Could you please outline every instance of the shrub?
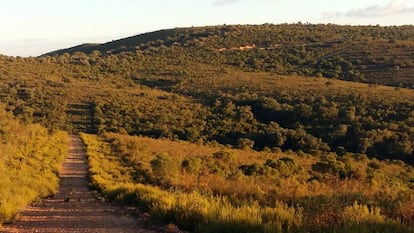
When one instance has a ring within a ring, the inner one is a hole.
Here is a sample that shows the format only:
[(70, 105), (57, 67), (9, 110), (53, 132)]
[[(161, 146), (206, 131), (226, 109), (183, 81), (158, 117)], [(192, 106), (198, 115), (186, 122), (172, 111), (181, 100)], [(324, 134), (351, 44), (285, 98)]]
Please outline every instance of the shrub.
[(378, 207), (373, 207), (369, 208), (367, 205), (359, 204), (356, 201), (352, 206), (348, 206), (344, 208), (343, 215), (343, 221), (347, 224), (355, 224), (353, 223), (359, 224), (365, 222), (369, 222), (373, 223), (378, 222), (384, 222), (385, 218), (385, 216), (381, 214), (381, 209)]
[(237, 148), (242, 149), (253, 149), (254, 145), (254, 141), (250, 139), (246, 138), (240, 138), (237, 143)]
[(266, 161), (264, 165), (272, 168), (278, 171), (282, 176), (287, 177), (288, 177), (298, 172), (299, 168), (295, 163), (294, 160), (288, 157), (282, 157), (276, 161), (269, 159)]
[(162, 154), (157, 154), (154, 159), (150, 161), (151, 167), (154, 174), (159, 178), (175, 176), (178, 171), (177, 162), (170, 156), (166, 153)]
[(235, 160), (235, 155), (233, 153), (226, 151), (223, 150), (213, 153), (214, 158), (222, 160), (226, 162), (231, 162)]
[(318, 172), (325, 174), (337, 175), (343, 172), (344, 172), (344, 167), (343, 163), (339, 162), (329, 161), (319, 161), (313, 164), (312, 165), (312, 170)]
[(344, 233), (351, 232), (378, 233), (376, 232), (393, 232), (406, 233), (413, 232), (414, 229), (404, 226), (397, 222), (388, 219), (381, 213), (381, 209), (378, 207), (368, 207), (367, 205), (355, 203), (351, 206), (346, 206), (343, 212), (342, 219), (344, 224), (343, 227), (339, 228), (338, 232)]
[(202, 166), (202, 161), (200, 158), (194, 157), (191, 157), (184, 159), (181, 164), (181, 168), (186, 172), (188, 173), (197, 175), (199, 172)]
[(253, 163), (255, 164), (247, 165), (243, 165), (238, 168), (244, 173), (244, 175), (248, 176), (257, 175), (257, 174), (262, 175), (263, 173), (263, 166), (257, 163)]

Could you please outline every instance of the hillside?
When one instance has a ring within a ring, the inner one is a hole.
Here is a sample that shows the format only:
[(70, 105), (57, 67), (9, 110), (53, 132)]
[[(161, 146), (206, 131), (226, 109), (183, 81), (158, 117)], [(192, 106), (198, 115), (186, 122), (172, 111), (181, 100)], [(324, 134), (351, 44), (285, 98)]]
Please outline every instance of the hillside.
[(402, 175), (413, 176), (414, 168), (395, 162), (383, 162), (368, 159), (364, 156), (349, 155), (338, 157), (332, 154), (316, 156), (269, 151), (259, 153), (249, 150), (237, 150), (217, 145), (201, 146), (186, 142), (163, 140), (114, 134), (105, 134), (98, 136), (81, 134), (86, 145), (91, 168), (93, 186), (100, 190), (106, 198), (113, 201), (133, 203), (148, 211), (152, 217), (177, 224), (182, 228), (195, 232), (247, 232), (251, 233), (280, 232), (288, 233), (307, 232), (401, 232), (412, 233), (412, 228), (414, 200), (412, 184), (408, 183)]
[(266, 25), (238, 25), (207, 27), (180, 28), (158, 31), (139, 35), (102, 44), (92, 45), (84, 45), (49, 53), (45, 55), (61, 55), (65, 53), (71, 53), (80, 52), (88, 54), (98, 51), (103, 54), (135, 53), (137, 51), (146, 51), (156, 49), (166, 49), (180, 57), (208, 64), (224, 66), (233, 66), (248, 71), (265, 71), (280, 74), (297, 74), (307, 76), (321, 76), (338, 79), (387, 85), (411, 87), (414, 83), (413, 69), (414, 45), (414, 26), (389, 27), (292, 24), (276, 25), (264, 24)]
[(12, 221), (25, 206), (39, 199), (56, 193), (59, 185), (58, 173), (61, 169), (63, 160), (68, 149), (66, 143), (67, 133), (59, 131), (54, 133), (48, 133), (47, 128), (34, 124), (24, 124), (20, 122), (4, 110), (4, 104), (0, 104), (0, 199), (0, 231), (2, 223)]
[[(414, 139), (413, 102), (414, 91), (408, 89), (378, 86), (325, 78), (312, 78), (294, 75), (278, 75), (271, 72), (249, 72), (229, 66), (215, 66), (195, 61), (189, 61), (184, 48), (176, 48), (175, 52), (168, 48), (160, 48), (135, 52), (109, 55), (81, 54), (42, 57), (37, 59), (21, 59), (3, 58), (2, 94), (2, 101), (7, 103), (7, 109), (24, 120), (42, 123), (52, 129), (64, 129), (76, 132), (116, 132), (206, 143), (214, 141), (236, 147), (249, 147), (258, 150), (276, 148), (317, 154), (326, 152), (347, 153), (360, 153), (381, 159), (398, 159), (413, 164)], [(177, 57), (176, 51), (183, 51), (183, 57)], [(20, 77), (17, 82), (13, 77)]]
[(165, 41), (176, 36), (181, 32), (185, 32), (185, 29), (172, 29), (170, 30), (163, 30), (152, 32), (130, 37), (112, 41), (102, 44), (84, 44), (77, 46), (65, 49), (50, 52), (43, 55), (43, 56), (54, 55), (62, 55), (66, 53), (72, 54), (76, 52), (82, 52), (88, 54), (92, 53), (94, 51), (98, 51), (102, 53), (118, 53), (124, 51), (133, 51), (139, 48), (139, 46), (144, 45), (150, 42)]
[[(5, 109), (0, 111), (0, 140), (10, 138), (10, 142), (0, 144), (0, 152), (4, 145), (11, 153), (0, 153), (1, 160), (11, 158), (7, 166), (0, 165), (0, 174), (14, 174), (19, 164), (26, 164), (20, 188), (0, 194), (0, 221), (10, 220), (21, 207), (34, 199), (54, 192), (56, 187), (43, 186), (43, 180), (36, 181), (47, 190), (35, 188), (29, 200), (23, 198), (7, 210), (3, 200), (32, 187), (25, 176), (39, 167), (39, 156), (27, 147), (51, 149), (53, 157), (55, 152), (46, 145), (49, 139), (61, 149), (63, 131), (82, 135), (88, 149), (92, 185), (109, 201), (120, 201), (138, 206), (157, 218), (195, 232), (411, 232), (414, 221), (413, 203), (414, 177), (414, 105), (413, 74), (414, 26), (393, 27), (318, 25), (238, 25), (162, 30), (102, 44), (86, 44), (34, 58), (0, 56), (0, 106)], [(58, 168), (54, 161), (44, 168), (47, 173)], [(7, 186), (12, 189), (9, 176)]]

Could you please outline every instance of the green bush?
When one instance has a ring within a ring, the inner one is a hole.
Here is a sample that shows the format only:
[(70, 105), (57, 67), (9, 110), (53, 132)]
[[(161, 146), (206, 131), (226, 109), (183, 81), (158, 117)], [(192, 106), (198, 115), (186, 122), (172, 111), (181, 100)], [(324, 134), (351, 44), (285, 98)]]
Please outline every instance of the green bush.
[(190, 157), (185, 159), (184, 159), (181, 164), (181, 168), (186, 172), (192, 174), (198, 175), (202, 167), (202, 161), (200, 158), (194, 157)]

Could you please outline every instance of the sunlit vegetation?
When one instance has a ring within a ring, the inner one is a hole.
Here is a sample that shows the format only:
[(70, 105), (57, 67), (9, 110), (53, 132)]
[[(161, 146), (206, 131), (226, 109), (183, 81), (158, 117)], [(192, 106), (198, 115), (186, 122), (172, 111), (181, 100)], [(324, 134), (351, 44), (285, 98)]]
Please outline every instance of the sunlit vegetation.
[[(23, 78), (18, 85), (11, 79), (5, 79), (2, 99), (7, 105), (7, 109), (23, 120), (42, 123), (50, 129), (57, 128), (78, 131), (101, 132), (109, 131), (205, 143), (215, 141), (237, 147), (251, 147), (256, 150), (279, 148), (283, 150), (301, 150), (308, 153), (333, 152), (340, 154), (348, 152), (365, 154), (380, 159), (398, 159), (413, 164), (414, 133), (413, 106), (414, 93), (407, 89), (354, 83), (322, 78), (308, 78), (297, 76), (283, 76), (267, 73), (249, 73), (230, 68), (216, 67), (202, 64), (163, 66), (150, 56), (144, 61), (153, 64), (162, 74), (148, 74), (140, 65), (134, 66), (136, 74), (130, 77), (111, 75), (103, 71), (101, 79), (93, 74), (95, 67), (89, 68), (81, 66), (86, 77), (79, 77), (64, 70), (62, 76), (68, 75), (68, 82), (60, 78), (50, 78), (55, 84), (51, 85), (49, 79), (41, 76), (35, 79)], [(15, 63), (23, 65), (23, 61), (13, 61)]]
[[(82, 52), (82, 47), (77, 47), (73, 52), (28, 59), (2, 57), (1, 67), (3, 71), (1, 92), (8, 109), (23, 120), (42, 123), (50, 128), (59, 128), (71, 131), (103, 132), (107, 131), (199, 142), (217, 142), (237, 147), (251, 147), (256, 150), (277, 147), (281, 149), (316, 153), (329, 151), (341, 154), (348, 152), (365, 154), (380, 159), (398, 159), (413, 164), (414, 139), (413, 92), (400, 87), (388, 88), (377, 85), (377, 80), (368, 81), (375, 84), (367, 85), (337, 81), (341, 79), (359, 81), (350, 77), (363, 71), (350, 70), (353, 66), (349, 60), (339, 56), (339, 52), (349, 53), (355, 47), (359, 52), (366, 48), (372, 54), (389, 53), (389, 57), (372, 60), (394, 63), (397, 58), (390, 55), (398, 48), (405, 52), (412, 53), (412, 27), (355, 27), (328, 25), (299, 25), (226, 26), (169, 30), (134, 37), (101, 46), (91, 46), (95, 50)], [(246, 59), (260, 57), (257, 53), (271, 53), (278, 58), (285, 58), (298, 53), (292, 50), (291, 46), (303, 46), (304, 42), (316, 46), (312, 56), (295, 66), (286, 66), (286, 73), (259, 68), (251, 70), (231, 65), (225, 53), (251, 53)], [(404, 56), (406, 65), (390, 65), (398, 75), (386, 78), (395, 81), (403, 78), (410, 85), (410, 56)], [(350, 60), (369, 70), (385, 74), (377, 63), (365, 64), (365, 58)], [(328, 78), (306, 78), (297, 75), (323, 76)], [(313, 71), (303, 73), (300, 69), (308, 69), (311, 63)], [(328, 50), (336, 56), (325, 56)], [(220, 52), (217, 48), (229, 48)], [(286, 49), (287, 54), (278, 54)], [(297, 74), (284, 76), (278, 74)]]
[(150, 212), (153, 217), (176, 223), (183, 228), (198, 232), (366, 232), (386, 232), (396, 230), (400, 232), (412, 232), (414, 199), (413, 168), (398, 161), (382, 162), (362, 155), (350, 154), (339, 157), (329, 153), (316, 156), (303, 153), (299, 154), (267, 151), (258, 153), (251, 150), (236, 150), (221, 146), (203, 146), (180, 141), (158, 140), (142, 137), (123, 136), (118, 134), (105, 134), (99, 137), (83, 134), (82, 138), (87, 145), (92, 183), (109, 200), (135, 204)]
[[(414, 101), (413, 78), (414, 26), (389, 27), (365, 26), (309, 25), (300, 23), (291, 25), (240, 25), (182, 28), (154, 32), (100, 45), (90, 44), (51, 53), (38, 58), (0, 57), (0, 100), (5, 106), (8, 118), (13, 116), (28, 130), (34, 127), (45, 133), (37, 148), (59, 130), (91, 133), (99, 136), (84, 135), (90, 160), (93, 186), (102, 192), (108, 199), (133, 203), (150, 212), (154, 217), (177, 223), (182, 228), (200, 232), (413, 232)], [(27, 152), (26, 144), (16, 139), (13, 148)], [(33, 195), (20, 205), (29, 203)], [(15, 154), (25, 157), (24, 152)]]
[(39, 125), (27, 125), (19, 123), (11, 114), (4, 111), (4, 106), (0, 105), (0, 150), (0, 224), (8, 221), (12, 221), (21, 210), (27, 205), (39, 199), (53, 194), (57, 191), (59, 183), (58, 176), (64, 158), (67, 153), (67, 134), (61, 131), (49, 134), (46, 128)]
[[(414, 26), (389, 27), (363, 26), (314, 25), (298, 23), (294, 24), (273, 25), (269, 24), (259, 25), (229, 25), (209, 27), (178, 28), (140, 35), (100, 45), (87, 45), (50, 53), (50, 55), (69, 53), (79, 56), (79, 51), (88, 54), (113, 54), (136, 55), (163, 54), (157, 61), (172, 62), (164, 59), (167, 54), (173, 55), (175, 62), (195, 61), (215, 65), (230, 65), (248, 71), (264, 71), (282, 74), (299, 74), (307, 76), (323, 76), (331, 78), (354, 81), (360, 81), (377, 84), (412, 86), (412, 76), (414, 65), (412, 58), (414, 50)], [(97, 62), (82, 58), (78, 63), (97, 65), (102, 65), (101, 61)], [(132, 59), (122, 59), (122, 65)]]

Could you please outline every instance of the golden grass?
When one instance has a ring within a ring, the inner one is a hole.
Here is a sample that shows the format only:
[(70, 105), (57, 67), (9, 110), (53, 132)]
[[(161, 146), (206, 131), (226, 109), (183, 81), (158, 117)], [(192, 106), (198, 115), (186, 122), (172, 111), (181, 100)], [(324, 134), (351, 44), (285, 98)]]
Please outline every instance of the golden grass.
[[(239, 150), (221, 146), (191, 144), (187, 142), (112, 134), (106, 134), (101, 137), (81, 135), (88, 146), (94, 185), (112, 200), (135, 202), (147, 209), (155, 216), (169, 221), (173, 219), (185, 228), (198, 229), (199, 232), (212, 232), (219, 226), (229, 231), (246, 232), (241, 225), (256, 233), (255, 227), (267, 227), (276, 232), (300, 232), (297, 227), (303, 230), (319, 226), (319, 232), (323, 232), (325, 227), (334, 227), (340, 232), (353, 232), (349, 229), (370, 229), (365, 232), (375, 232), (381, 229), (398, 229), (402, 232), (411, 232), (399, 219), (410, 219), (411, 211), (406, 208), (398, 208), (398, 203), (410, 204), (414, 198), (412, 191), (414, 187), (399, 177), (398, 170), (406, 170), (408, 176), (414, 176), (414, 168), (400, 163), (371, 160), (361, 156), (348, 155), (336, 158), (336, 162), (345, 164), (356, 172), (359, 177), (341, 179), (339, 174), (325, 174), (311, 170), (314, 164), (320, 161), (335, 161), (335, 157), (329, 156), (324, 157), (276, 152), (259, 152)], [(279, 208), (274, 201), (296, 203), (294, 207), (286, 205), (285, 212), (291, 207), (295, 217), (290, 216), (289, 230), (282, 229), (279, 221), (275, 226), (264, 224), (263, 219), (265, 208)], [(276, 161), (281, 158), (294, 161), (295, 173), (286, 176), (290, 170), (272, 170), (263, 165), (269, 159)], [(193, 170), (177, 169), (188, 158), (199, 158), (202, 166)], [(242, 165), (256, 164), (264, 170), (251, 176), (242, 174), (239, 169)], [(201, 204), (195, 215), (189, 206), (183, 205), (189, 200), (196, 203), (208, 201), (209, 205)], [(161, 158), (168, 162), (166, 167), (162, 167), (162, 161), (157, 169), (164, 169), (162, 174), (152, 166), (153, 161)], [(352, 208), (360, 211), (360, 215), (356, 221), (348, 216)], [(189, 216), (200, 216), (198, 220), (199, 226), (189, 225)], [(368, 165), (374, 161), (380, 167), (373, 170)], [(334, 208), (319, 208), (315, 205), (325, 205), (329, 203)], [(258, 222), (246, 224), (243, 219), (251, 219)], [(206, 221), (212, 216), (216, 216), (214, 221)], [(354, 224), (358, 221), (362, 222), (359, 228)], [(339, 221), (342, 225), (336, 225), (333, 221)], [(217, 152), (222, 153), (226, 153), (218, 157)], [(136, 178), (144, 175), (148, 178)], [(340, 215), (332, 213), (333, 209)], [(355, 200), (362, 203), (354, 204)], [(118, 175), (122, 171), (123, 176)]]
[(67, 133), (61, 131), (51, 134), (44, 128), (39, 125), (23, 125), (16, 120), (10, 115), (0, 109), (0, 127), (2, 134), (2, 141), (0, 147), (0, 224), (14, 219), (23, 208), (32, 202), (52, 194), (56, 192), (58, 188), (58, 175), (64, 158), (67, 153)]
[(230, 68), (226, 68), (225, 72), (221, 72), (217, 67), (215, 71), (209, 70), (205, 71), (200, 68), (201, 71), (207, 73), (198, 78), (193, 78), (194, 82), (183, 83), (182, 89), (191, 88), (201, 90), (208, 88), (214, 90), (224, 90), (229, 88), (233, 89), (236, 87), (243, 87), (250, 92), (254, 91), (263, 92), (269, 94), (276, 91), (294, 94), (296, 92), (301, 93), (305, 92), (310, 93), (317, 93), (320, 95), (343, 95), (351, 93), (369, 94), (370, 97), (377, 98), (386, 98), (390, 100), (414, 101), (414, 90), (408, 89), (377, 85), (345, 81), (334, 79), (311, 77), (296, 76), (292, 75), (287, 76), (261, 72), (245, 72)]

